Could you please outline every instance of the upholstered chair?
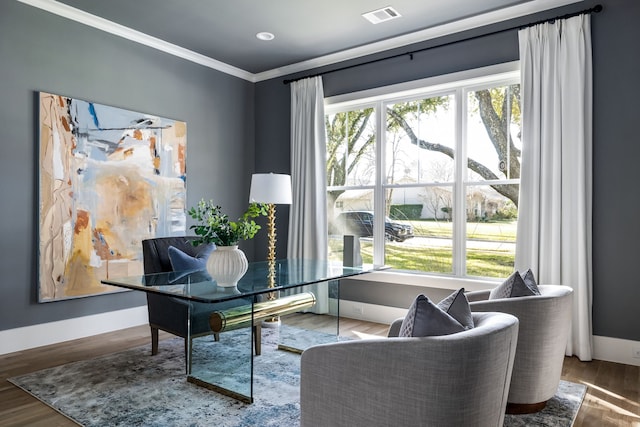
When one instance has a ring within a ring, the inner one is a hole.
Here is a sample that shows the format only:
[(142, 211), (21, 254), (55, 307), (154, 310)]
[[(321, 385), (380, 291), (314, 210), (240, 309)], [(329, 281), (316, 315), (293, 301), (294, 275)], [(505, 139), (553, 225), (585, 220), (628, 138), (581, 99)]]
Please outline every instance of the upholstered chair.
[[(243, 298), (227, 302), (210, 304), (195, 302), (146, 292), (152, 343), (152, 355), (157, 355), (158, 349), (159, 329), (180, 337), (185, 338), (185, 360), (189, 360), (187, 354), (188, 344), (186, 340), (188, 336), (188, 323), (190, 319), (192, 330), (191, 338), (214, 334), (214, 340), (219, 341), (218, 335), (213, 333), (209, 325), (209, 317), (212, 312), (229, 308), (235, 305), (242, 305), (248, 303)], [(192, 241), (196, 238), (192, 236), (179, 236), (148, 239), (142, 241), (144, 272), (148, 274), (173, 271), (168, 253), (170, 245), (193, 257), (200, 251), (201, 247), (193, 246)], [(259, 325), (254, 327), (254, 347), (256, 355), (260, 354), (260, 330)], [(191, 309), (191, 317), (189, 320), (189, 309)]]
[(421, 337), (398, 337), (402, 318), (392, 324), (387, 338), (335, 342), (311, 347), (303, 352), (301, 359), (301, 427), (428, 426), (502, 426), (518, 335), (518, 319), (505, 313), (472, 313), (475, 328), (448, 335)]
[(555, 395), (560, 381), (571, 320), (573, 290), (569, 286), (537, 285), (541, 295), (488, 299), (490, 291), (480, 291), (466, 293), (472, 312), (504, 312), (516, 316), (520, 322), (519, 336), (507, 407), (507, 413), (517, 414), (538, 412), (544, 408), (548, 400)]

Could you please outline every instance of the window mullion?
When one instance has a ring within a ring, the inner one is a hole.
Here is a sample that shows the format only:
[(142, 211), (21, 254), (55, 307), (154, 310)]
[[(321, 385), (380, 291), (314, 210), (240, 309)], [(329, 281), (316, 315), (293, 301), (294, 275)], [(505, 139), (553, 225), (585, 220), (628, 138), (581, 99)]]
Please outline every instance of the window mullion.
[(373, 241), (374, 247), (373, 260), (375, 265), (380, 266), (385, 264), (385, 252), (384, 226), (385, 214), (385, 172), (385, 140), (386, 120), (385, 105), (382, 101), (378, 101), (375, 106), (376, 132), (376, 173), (374, 195), (374, 237)]
[(466, 250), (466, 187), (465, 183), (466, 179), (467, 161), (466, 142), (466, 101), (463, 89), (456, 89), (456, 132), (455, 185), (454, 191), (455, 197), (454, 203), (453, 256), (453, 273), (457, 276), (464, 276), (466, 273), (466, 258), (465, 254)]

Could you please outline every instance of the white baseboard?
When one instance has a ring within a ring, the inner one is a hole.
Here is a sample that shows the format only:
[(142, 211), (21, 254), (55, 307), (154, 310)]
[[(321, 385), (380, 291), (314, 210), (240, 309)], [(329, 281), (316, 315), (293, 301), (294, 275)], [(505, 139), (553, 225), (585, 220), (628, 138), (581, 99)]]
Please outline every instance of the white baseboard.
[(148, 324), (148, 312), (146, 305), (138, 307), (76, 318), (0, 331), (0, 355), (28, 349), (62, 342), (127, 328), (141, 325)]
[(345, 300), (340, 300), (340, 316), (348, 318), (386, 324), (391, 324), (393, 321), (406, 315), (407, 309), (370, 304)]
[[(640, 342), (629, 340), (599, 336), (593, 336), (593, 359), (613, 362), (636, 366), (640, 366), (640, 357), (634, 357), (634, 355), (640, 355)], [(389, 324), (396, 319), (402, 317), (406, 314), (407, 310), (398, 308), (376, 305), (344, 300), (340, 300), (340, 316), (360, 320), (375, 322), (385, 324)], [(333, 305), (331, 312), (335, 314), (335, 305)]]
[(593, 357), (594, 359), (620, 363), (637, 366), (640, 366), (640, 342), (636, 341), (600, 336), (593, 336)]
[[(148, 314), (146, 306), (132, 308), (54, 322), (0, 331), (0, 355), (100, 334), (141, 325), (148, 324)], [(640, 342), (636, 341), (600, 336), (593, 336), (593, 359), (640, 366), (640, 357), (633, 357), (640, 354)], [(344, 300), (340, 300), (340, 316), (360, 320), (389, 324), (396, 319), (404, 316), (407, 310), (399, 308), (376, 305)], [(335, 314), (337, 310), (337, 303), (336, 299), (330, 299), (330, 312)]]

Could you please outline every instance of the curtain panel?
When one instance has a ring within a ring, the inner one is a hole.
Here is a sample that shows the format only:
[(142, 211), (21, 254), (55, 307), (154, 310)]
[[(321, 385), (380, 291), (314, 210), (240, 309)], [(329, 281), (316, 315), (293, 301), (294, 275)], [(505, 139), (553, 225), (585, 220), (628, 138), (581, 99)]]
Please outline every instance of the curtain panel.
[(519, 31), (520, 56), (522, 77), (522, 138), (523, 144), (520, 198), (516, 255), (516, 268), (520, 270), (533, 269), (540, 283), (571, 286), (574, 291), (571, 331), (565, 354), (578, 356), (583, 361), (592, 359), (592, 75), (590, 14), (530, 27)]
[[(291, 149), (292, 203), (290, 211), (287, 257), (291, 259), (327, 259), (328, 234), (326, 216), (327, 207), (326, 194), (326, 140), (324, 122), (324, 95), (321, 77), (313, 77), (291, 83)], [(324, 313), (328, 312), (328, 285), (313, 286), (317, 301), (313, 312)]]

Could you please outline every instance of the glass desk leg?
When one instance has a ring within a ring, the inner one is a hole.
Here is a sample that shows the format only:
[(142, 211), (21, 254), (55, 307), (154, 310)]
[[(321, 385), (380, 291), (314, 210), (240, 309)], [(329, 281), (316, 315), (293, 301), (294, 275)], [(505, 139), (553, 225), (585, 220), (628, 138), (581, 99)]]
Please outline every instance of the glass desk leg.
[[(214, 335), (210, 333), (203, 335), (191, 334), (191, 345), (189, 371), (186, 379), (192, 383), (215, 391), (246, 403), (253, 403), (253, 346), (254, 332), (251, 326), (238, 329), (226, 331), (219, 333), (219, 341), (215, 341)], [(190, 331), (199, 330), (197, 325), (191, 325)]]
[[(306, 349), (315, 345), (339, 341), (339, 281), (331, 281), (303, 287), (295, 290), (299, 294), (312, 292), (316, 297), (315, 305), (305, 310), (281, 317), (281, 323), (278, 340), (278, 349), (300, 353)], [(287, 293), (292, 294), (291, 289)]]

